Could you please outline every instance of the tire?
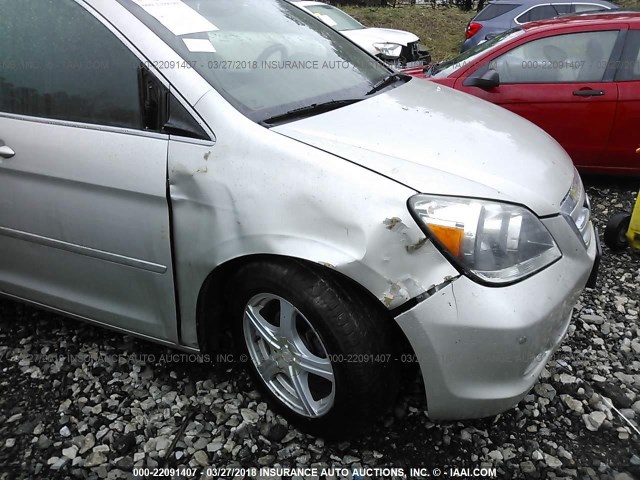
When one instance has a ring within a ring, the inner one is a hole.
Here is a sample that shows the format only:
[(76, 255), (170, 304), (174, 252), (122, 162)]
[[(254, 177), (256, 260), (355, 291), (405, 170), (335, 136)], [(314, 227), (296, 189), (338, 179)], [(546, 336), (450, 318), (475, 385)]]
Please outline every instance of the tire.
[(309, 433), (324, 437), (346, 437), (368, 430), (394, 401), (398, 390), (398, 377), (391, 324), (393, 320), (334, 274), (296, 260), (255, 262), (242, 267), (234, 277), (230, 311), (236, 345), (247, 360), (245, 364), (256, 383), (271, 401), (272, 406), (290, 421)]
[(611, 217), (608, 222), (604, 232), (604, 242), (611, 250), (616, 252), (624, 250), (628, 246), (628, 242), (626, 236), (630, 223), (631, 215), (623, 213), (619, 213)]

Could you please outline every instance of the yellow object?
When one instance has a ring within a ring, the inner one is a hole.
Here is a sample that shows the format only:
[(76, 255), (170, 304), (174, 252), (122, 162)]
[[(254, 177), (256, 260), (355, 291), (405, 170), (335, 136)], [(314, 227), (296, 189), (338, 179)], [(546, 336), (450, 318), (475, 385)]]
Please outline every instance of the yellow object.
[[(464, 230), (460, 228), (437, 225), (429, 225), (429, 227), (434, 234), (443, 245), (452, 255), (456, 257), (460, 256), (462, 246), (462, 242), (464, 234)], [(640, 221), (640, 214), (639, 219)]]
[(640, 251), (640, 193), (636, 200), (634, 208), (632, 212), (629, 228), (626, 235), (628, 241), (631, 248), (637, 251)]

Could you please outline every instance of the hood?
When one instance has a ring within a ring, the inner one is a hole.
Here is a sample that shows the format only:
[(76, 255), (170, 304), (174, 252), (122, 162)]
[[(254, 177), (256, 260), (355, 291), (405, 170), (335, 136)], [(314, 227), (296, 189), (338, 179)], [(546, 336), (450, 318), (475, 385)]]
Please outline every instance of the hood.
[(346, 30), (339, 32), (370, 53), (375, 54), (377, 53), (373, 47), (373, 43), (394, 43), (406, 46), (410, 43), (419, 41), (419, 37), (409, 32), (399, 30), (379, 28), (366, 28), (354, 30)]
[(540, 216), (556, 214), (572, 183), (574, 170), (571, 159), (555, 140), (530, 122), (488, 102), (435, 83), (413, 78), (405, 84), (355, 104), (312, 117), (274, 127), (273, 131), (343, 158), (394, 180), (422, 193), (486, 198), (523, 204)]

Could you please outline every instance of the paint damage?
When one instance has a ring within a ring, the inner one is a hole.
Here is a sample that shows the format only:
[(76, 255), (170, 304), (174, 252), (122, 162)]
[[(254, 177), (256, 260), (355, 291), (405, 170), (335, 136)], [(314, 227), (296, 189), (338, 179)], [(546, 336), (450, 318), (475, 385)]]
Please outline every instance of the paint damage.
[[(406, 261), (413, 262), (420, 260), (414, 258), (426, 244), (430, 244), (428, 239), (419, 229), (408, 227), (400, 217), (392, 217), (383, 219), (382, 223), (386, 230), (394, 235), (391, 239), (387, 236), (382, 257), (386, 267), (386, 271), (390, 274), (395, 274), (393, 278), (386, 278), (387, 282), (386, 288), (379, 299), (389, 310), (400, 306), (411, 299), (416, 298), (420, 301), (424, 300), (457, 277), (450, 275), (445, 275), (439, 283), (431, 283), (429, 287), (425, 287), (417, 275), (412, 275), (408, 273), (414, 271)], [(429, 264), (425, 258), (425, 265)]]
[(408, 253), (414, 253), (425, 245), (428, 240), (425, 236), (414, 243), (409, 235), (410, 229), (403, 223), (401, 219), (397, 217), (392, 218), (386, 218), (383, 222), (387, 229), (395, 233), (401, 234), (406, 242), (410, 243), (404, 247)]
[[(216, 142), (207, 143), (184, 141), (170, 141), (168, 169), (176, 254), (176, 282), (180, 299), (182, 341), (188, 346), (198, 346), (198, 332), (192, 319), (197, 317), (198, 297), (207, 278), (215, 271), (225, 271), (222, 267), (242, 258), (274, 256), (305, 260), (336, 271), (354, 281), (390, 310), (414, 300), (427, 298), (429, 290), (458, 273), (425, 235), (407, 209), (407, 201), (416, 191), (339, 157), (259, 126), (234, 111), (221, 112), (221, 101), (213, 90), (201, 99), (197, 107), (216, 126)], [(227, 115), (234, 116), (234, 123), (224, 119)]]

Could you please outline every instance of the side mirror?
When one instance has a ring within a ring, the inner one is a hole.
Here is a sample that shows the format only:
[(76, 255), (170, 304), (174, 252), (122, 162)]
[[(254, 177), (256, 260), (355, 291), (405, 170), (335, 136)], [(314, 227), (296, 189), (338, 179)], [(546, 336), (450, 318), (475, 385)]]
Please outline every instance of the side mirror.
[(497, 87), (500, 85), (500, 79), (499, 74), (496, 70), (490, 69), (480, 77), (468, 77), (463, 83), (464, 86), (471, 86), (478, 87), (484, 89), (489, 89)]

